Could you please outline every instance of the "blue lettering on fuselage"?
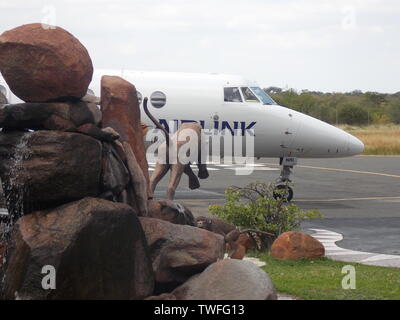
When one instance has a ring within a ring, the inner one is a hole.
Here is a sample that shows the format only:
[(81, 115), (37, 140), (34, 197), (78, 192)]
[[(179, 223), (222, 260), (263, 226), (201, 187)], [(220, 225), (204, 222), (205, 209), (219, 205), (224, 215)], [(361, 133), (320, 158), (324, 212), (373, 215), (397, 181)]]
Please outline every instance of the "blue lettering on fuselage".
[[(257, 122), (254, 121), (249, 123), (244, 121), (235, 121), (231, 122), (227, 121), (213, 121), (213, 128), (218, 131), (224, 131), (222, 130), (228, 131), (233, 135), (239, 135), (244, 136), (246, 131), (253, 130)], [(165, 119), (159, 119), (160, 124), (170, 133), (175, 132), (180, 124), (194, 122), (198, 122), (203, 129), (205, 129), (206, 122), (203, 120), (195, 121), (197, 120), (172, 120), (168, 121)], [(171, 124), (173, 124), (174, 128), (171, 128)]]

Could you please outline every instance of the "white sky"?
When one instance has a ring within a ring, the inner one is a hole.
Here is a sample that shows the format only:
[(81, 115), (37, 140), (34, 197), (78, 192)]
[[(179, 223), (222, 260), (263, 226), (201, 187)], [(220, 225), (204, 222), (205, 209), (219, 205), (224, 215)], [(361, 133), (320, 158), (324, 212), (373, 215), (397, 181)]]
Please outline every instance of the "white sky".
[(240, 74), (259, 83), (262, 87), (273, 86), (326, 91), (350, 91), (356, 89), (365, 91), (396, 92), (400, 90), (400, 1), (396, 0), (234, 0), (63, 0), (56, 1), (28, 0), (0, 0), (0, 33), (25, 23), (46, 22), (63, 27), (72, 33), (88, 48), (96, 68), (108, 68), (192, 72), (214, 72)]

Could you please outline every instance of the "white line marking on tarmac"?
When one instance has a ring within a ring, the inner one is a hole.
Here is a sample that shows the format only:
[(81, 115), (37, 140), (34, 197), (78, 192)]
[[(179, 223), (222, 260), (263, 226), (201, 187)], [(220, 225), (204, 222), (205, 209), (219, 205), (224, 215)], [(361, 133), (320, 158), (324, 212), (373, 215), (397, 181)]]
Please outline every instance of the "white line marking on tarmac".
[[(248, 164), (244, 165), (236, 164), (216, 164), (210, 163), (207, 169), (210, 171), (228, 170), (247, 171), (278, 171), (281, 169), (277, 168), (269, 167), (264, 164)], [(149, 163), (149, 171), (154, 171), (156, 164), (157, 163)], [(199, 168), (195, 165), (191, 165), (191, 167), (195, 172)]]
[[(400, 256), (394, 255), (390, 255), (366, 252), (350, 250), (342, 248), (336, 245), (335, 242), (343, 240), (343, 235), (332, 231), (321, 229), (315, 229), (309, 229), (315, 232), (312, 236), (318, 240), (324, 245), (325, 249), (325, 256), (334, 260), (346, 261), (370, 265), (392, 267), (400, 267)], [(348, 260), (352, 257), (351, 261)]]

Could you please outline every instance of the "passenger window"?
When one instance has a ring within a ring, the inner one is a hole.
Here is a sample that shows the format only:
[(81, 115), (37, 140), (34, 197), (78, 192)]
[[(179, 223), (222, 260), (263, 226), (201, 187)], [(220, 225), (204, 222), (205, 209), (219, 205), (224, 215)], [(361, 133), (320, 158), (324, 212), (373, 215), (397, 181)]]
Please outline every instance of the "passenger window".
[(259, 102), (259, 101), (252, 91), (247, 87), (241, 87), (242, 92), (245, 100), (247, 102)]
[(235, 87), (226, 87), (228, 88), (224, 88), (224, 101), (227, 102), (243, 102), (239, 90), (239, 88)]
[(151, 104), (156, 108), (161, 108), (165, 106), (166, 102), (166, 95), (162, 92), (158, 91), (154, 91), (156, 92), (153, 92), (150, 98)]

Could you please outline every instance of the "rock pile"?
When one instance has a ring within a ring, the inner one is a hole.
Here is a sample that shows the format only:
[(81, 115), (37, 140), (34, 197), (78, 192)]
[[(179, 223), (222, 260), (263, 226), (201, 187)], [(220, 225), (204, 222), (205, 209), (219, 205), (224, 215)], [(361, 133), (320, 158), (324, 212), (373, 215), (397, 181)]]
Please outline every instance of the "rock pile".
[[(117, 77), (103, 77), (106, 84), (111, 78), (115, 85), (105, 90), (101, 111), (95, 102), (100, 100), (86, 95), (93, 72), (92, 62), (87, 51), (79, 41), (69, 33), (61, 28), (43, 29), (41, 24), (29, 24), (7, 31), (0, 36), (0, 70), (13, 93), (27, 103), (12, 105), (5, 105), (0, 108), (0, 127), (3, 128), (0, 137), (0, 176), (3, 182), (9, 211), (15, 217), (22, 213), (26, 214), (38, 210), (49, 209), (88, 196), (126, 203), (135, 208), (140, 215), (147, 216), (147, 166), (143, 141), (130, 140), (132, 128), (127, 134), (128, 129), (121, 124), (128, 112), (132, 123), (136, 125), (135, 129), (139, 134), (140, 112), (134, 86), (130, 84), (130, 91), (125, 91), (125, 81)], [(117, 109), (122, 116), (112, 121), (105, 121), (114, 128), (104, 128), (104, 119), (113, 119)]]
[[(110, 77), (118, 84), (108, 90), (103, 100), (109, 109), (97, 106), (101, 99), (86, 94), (93, 74), (92, 62), (86, 49), (76, 38), (61, 28), (45, 29), (39, 24), (29, 24), (3, 33), (0, 37), (0, 70), (12, 92), (26, 103), (0, 105), (0, 177), (3, 184), (9, 217), (1, 241), (1, 256), (5, 255), (5, 262), (2, 267), (2, 296), (7, 299), (19, 298), (26, 299), (102, 299), (106, 298), (133, 299), (145, 298), (153, 293), (154, 277), (148, 246), (138, 215), (147, 216), (147, 171), (143, 141), (130, 141), (124, 127), (119, 125), (120, 118), (112, 123), (112, 128), (104, 126), (103, 118), (108, 119), (114, 117), (109, 112), (122, 105), (121, 114), (127, 112), (136, 118), (130, 120), (138, 126), (140, 122), (140, 112), (134, 87), (118, 100), (108, 99), (126, 91), (117, 85), (125, 81), (116, 77)], [(42, 276), (41, 269), (48, 264), (57, 270), (57, 290), (43, 290), (41, 282)]]
[[(229, 282), (221, 289), (213, 292), (211, 298), (223, 299), (237, 293), (240, 298), (274, 299), (273, 288), (266, 278), (241, 261), (218, 264), (224, 253), (224, 236), (195, 227), (194, 216), (189, 209), (173, 201), (161, 200), (148, 200), (148, 169), (140, 119), (141, 115), (135, 87), (124, 79), (113, 76), (103, 76), (101, 83), (101, 99), (87, 94), (93, 71), (92, 63), (87, 51), (77, 39), (61, 28), (43, 29), (40, 24), (29, 24), (3, 33), (0, 37), (0, 70), (13, 93), (26, 102), (18, 104), (0, 104), (0, 174), (9, 214), (7, 225), (1, 224), (0, 259), (1, 299), (142, 299), (160, 294), (164, 297), (183, 299), (202, 297), (211, 285), (206, 279), (213, 274)], [(262, 293), (248, 288), (240, 296), (237, 290), (251, 278), (251, 286), (258, 286)], [(184, 285), (195, 288), (196, 294), (183, 288), (171, 295), (172, 290)], [(54, 287), (45, 284), (54, 269)], [(195, 286), (192, 278), (198, 276)]]

